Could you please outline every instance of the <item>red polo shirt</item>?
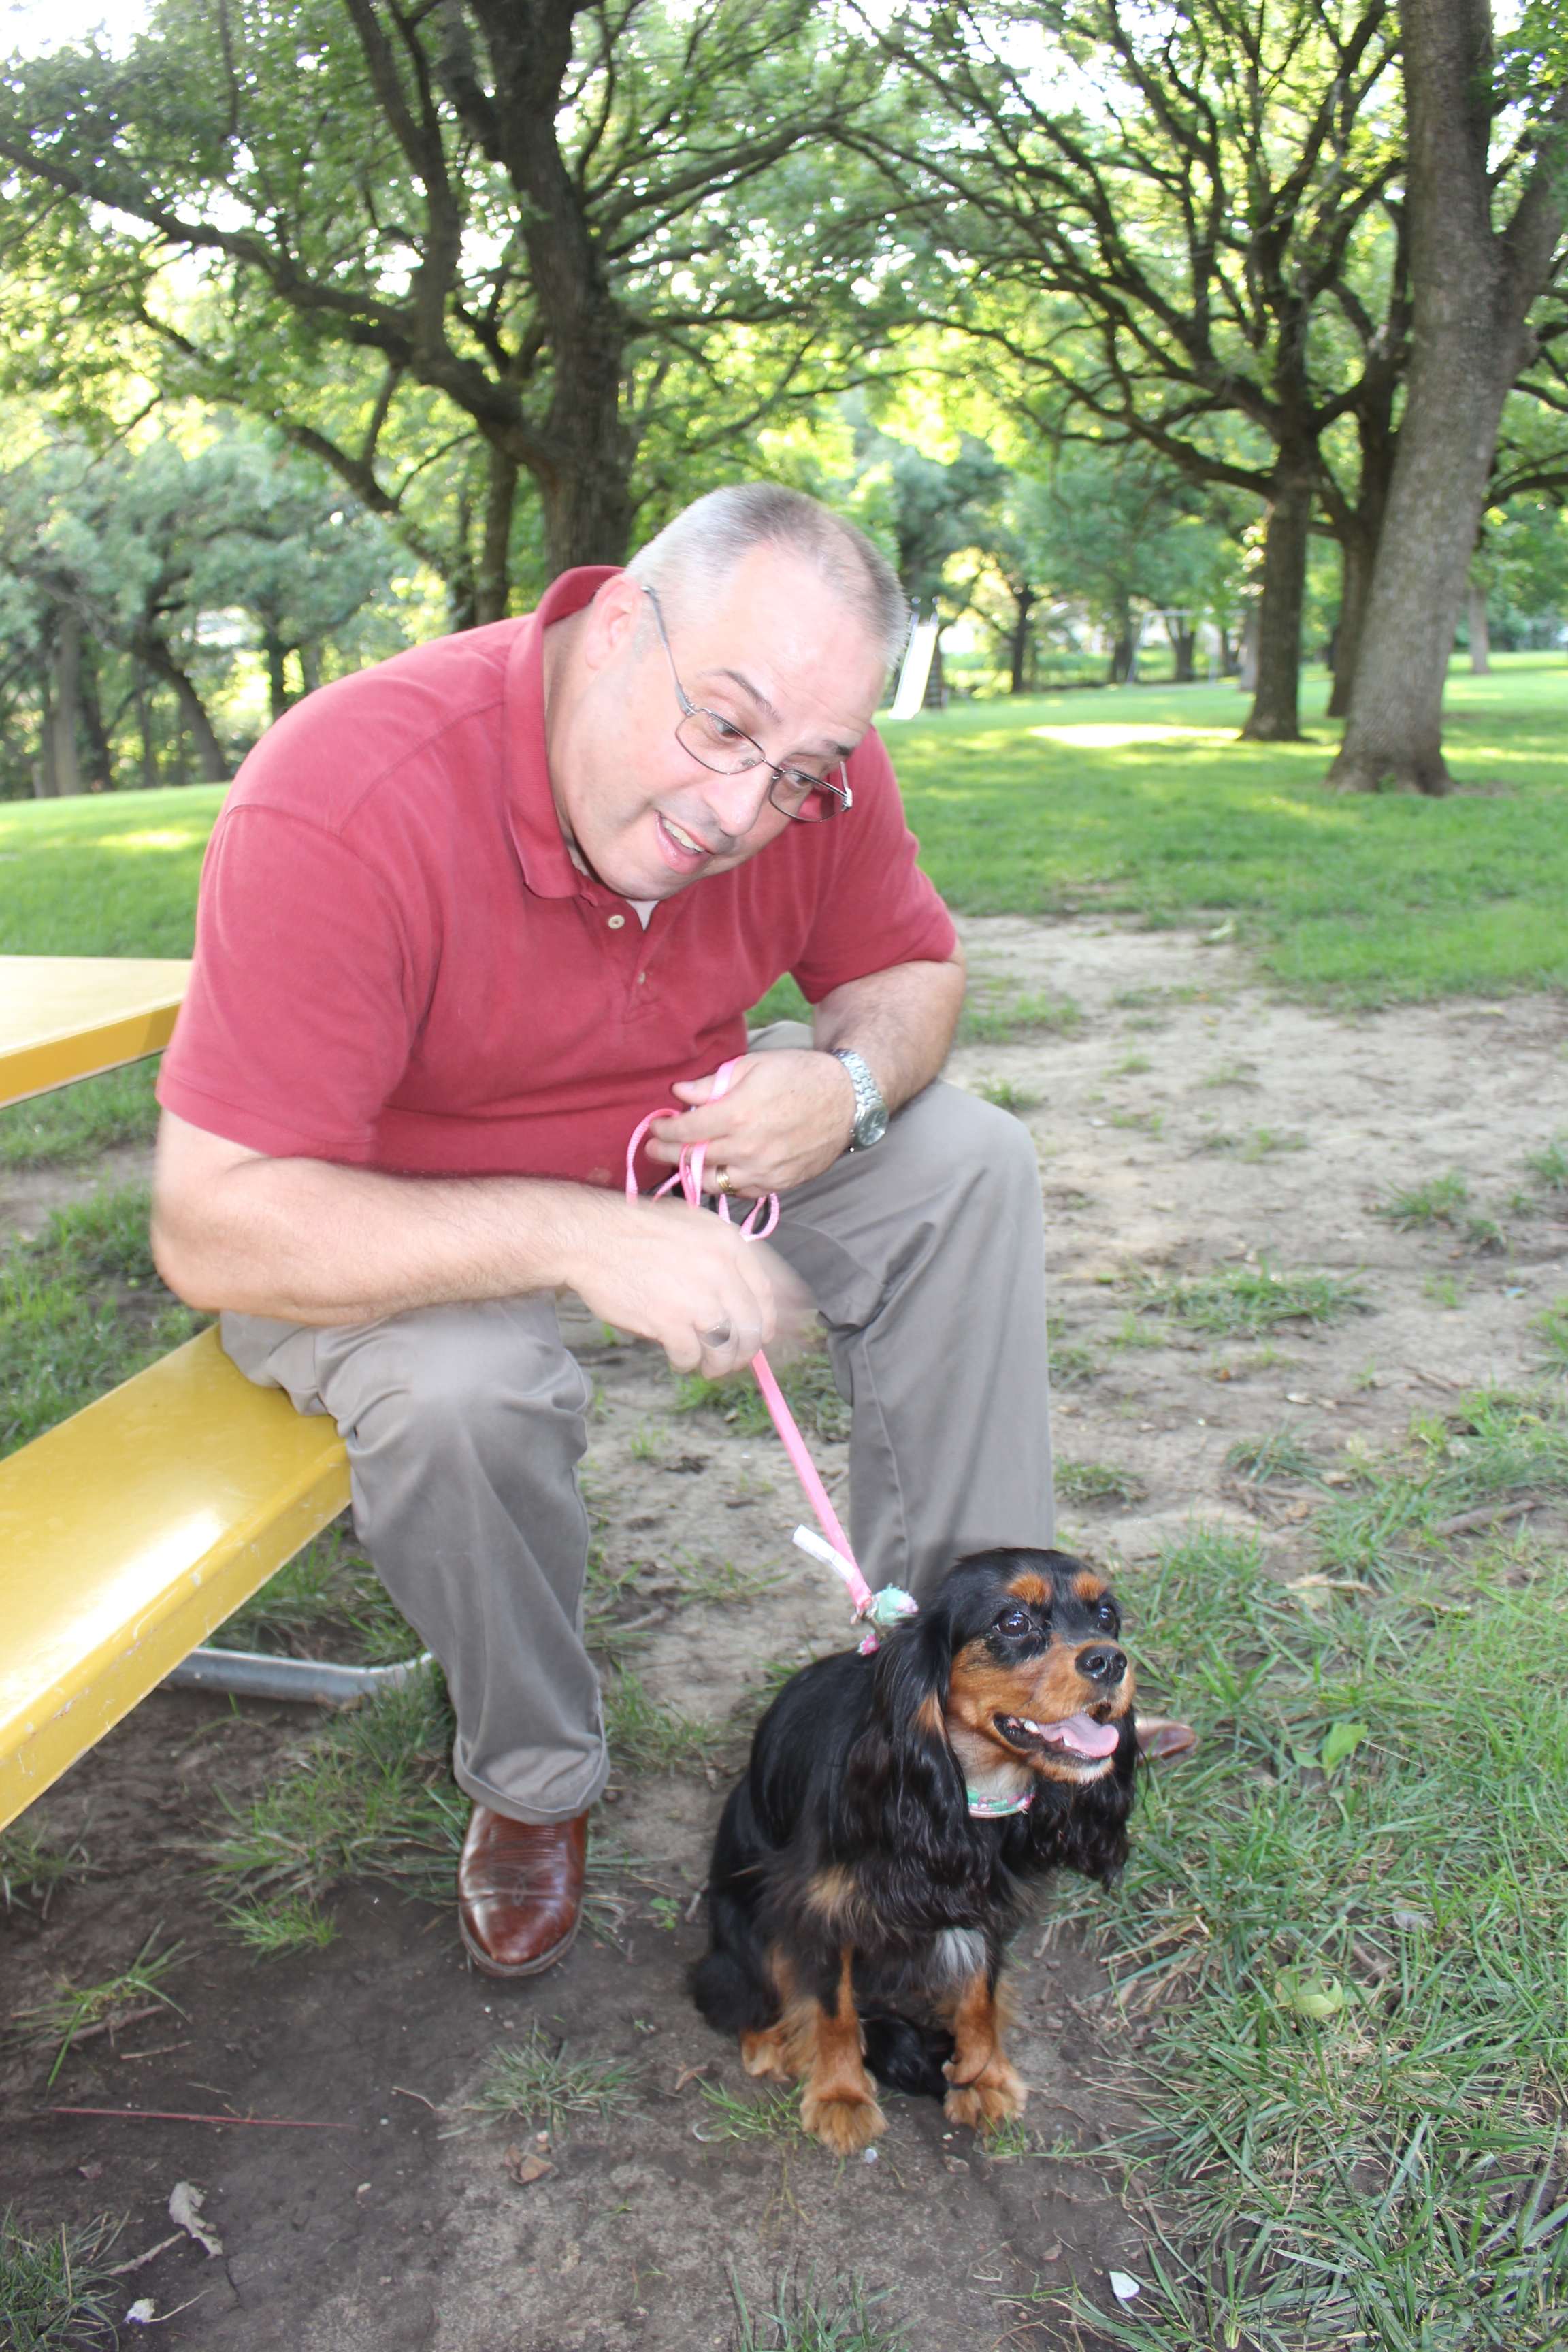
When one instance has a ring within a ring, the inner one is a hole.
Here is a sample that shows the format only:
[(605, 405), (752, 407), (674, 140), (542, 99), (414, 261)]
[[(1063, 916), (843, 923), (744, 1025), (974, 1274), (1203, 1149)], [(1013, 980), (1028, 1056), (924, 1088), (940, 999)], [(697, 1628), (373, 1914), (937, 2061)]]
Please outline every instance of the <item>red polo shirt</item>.
[[(557, 579), (534, 614), (433, 642), (314, 693), (270, 730), (243, 765), (214, 830), (204, 867), (193, 978), (159, 1080), (158, 1099), (185, 1121), (260, 1152), (422, 1174), (516, 1173), (618, 1184), (630, 1130), (681, 1079), (706, 1075), (744, 1047), (744, 1013), (787, 971), (814, 1003), (842, 983), (906, 961), (947, 959), (956, 936), (935, 889), (920, 872), (886, 750), (873, 732), (849, 761), (854, 810), (824, 826), (793, 825), (750, 861), (657, 904), (646, 930), (628, 904), (574, 866), (562, 837), (545, 763), (542, 632), (588, 602), (609, 571), (582, 568)], [(645, 1185), (668, 1172), (644, 1162)]]

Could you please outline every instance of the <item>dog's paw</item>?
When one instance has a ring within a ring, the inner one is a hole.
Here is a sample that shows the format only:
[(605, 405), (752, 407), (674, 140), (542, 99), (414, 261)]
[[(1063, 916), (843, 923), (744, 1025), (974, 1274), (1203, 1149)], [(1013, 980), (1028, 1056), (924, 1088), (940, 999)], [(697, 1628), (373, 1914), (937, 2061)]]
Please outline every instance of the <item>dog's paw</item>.
[(994, 2128), (1024, 2112), (1027, 2095), (1027, 2087), (1006, 2059), (994, 2057), (974, 2083), (951, 2088), (944, 2098), (944, 2115), (949, 2121), (976, 2129)]
[(887, 2129), (886, 2119), (875, 2098), (816, 2097), (808, 2091), (801, 2105), (800, 2118), (803, 2130), (840, 2157), (858, 2153)]
[(765, 2031), (742, 2032), (739, 2038), (743, 2067), (749, 2075), (788, 2083), (793, 2077), (787, 2053), (784, 2024), (782, 2021)]

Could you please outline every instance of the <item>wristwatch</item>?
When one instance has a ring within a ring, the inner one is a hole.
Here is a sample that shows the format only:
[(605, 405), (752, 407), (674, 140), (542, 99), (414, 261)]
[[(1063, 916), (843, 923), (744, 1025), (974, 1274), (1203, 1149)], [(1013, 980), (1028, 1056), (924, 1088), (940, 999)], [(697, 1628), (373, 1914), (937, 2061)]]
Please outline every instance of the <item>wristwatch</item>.
[(868, 1066), (859, 1055), (849, 1049), (829, 1049), (847, 1069), (855, 1087), (856, 1114), (848, 1147), (850, 1150), (868, 1150), (882, 1139), (888, 1129), (890, 1114)]

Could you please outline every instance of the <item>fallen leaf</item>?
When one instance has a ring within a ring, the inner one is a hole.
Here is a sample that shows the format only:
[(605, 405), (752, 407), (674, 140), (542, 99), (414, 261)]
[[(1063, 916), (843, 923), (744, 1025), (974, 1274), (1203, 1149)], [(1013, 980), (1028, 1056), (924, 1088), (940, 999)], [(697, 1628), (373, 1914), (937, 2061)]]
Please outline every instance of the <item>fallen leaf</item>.
[(1347, 1759), (1368, 1735), (1369, 1727), (1363, 1723), (1350, 1721), (1336, 1721), (1331, 1727), (1322, 1744), (1319, 1761), (1325, 1772), (1333, 1770), (1339, 1764)]
[(677, 2076), (673, 2095), (677, 2095), (690, 2082), (705, 2074), (710, 2069), (711, 2061), (685, 2066)]
[(531, 2150), (525, 2151), (515, 2145), (509, 2145), (504, 2153), (503, 2161), (510, 2177), (516, 2186), (530, 2185), (552, 2171), (553, 2168), (550, 2162)]
[(154, 2323), (156, 2309), (155, 2303), (152, 2297), (140, 2299), (132, 2305), (125, 2315), (125, 2324), (132, 2326), (146, 2326)]
[(1130, 2304), (1141, 2292), (1141, 2283), (1129, 2274), (1116, 2271), (1110, 2271), (1107, 2275), (1113, 2293), (1119, 2301), (1124, 2304)]
[(169, 2218), (204, 2248), (210, 2259), (221, 2256), (224, 2250), (221, 2239), (202, 2219), (204, 2193), (186, 2181), (178, 2181), (172, 2191), (168, 2206)]
[(1279, 2004), (1297, 2014), (1316, 2022), (1327, 2021), (1345, 2007), (1347, 1996), (1338, 1979), (1327, 1979), (1317, 1973), (1304, 1975), (1296, 1969), (1286, 1969), (1275, 1981), (1274, 1994)]

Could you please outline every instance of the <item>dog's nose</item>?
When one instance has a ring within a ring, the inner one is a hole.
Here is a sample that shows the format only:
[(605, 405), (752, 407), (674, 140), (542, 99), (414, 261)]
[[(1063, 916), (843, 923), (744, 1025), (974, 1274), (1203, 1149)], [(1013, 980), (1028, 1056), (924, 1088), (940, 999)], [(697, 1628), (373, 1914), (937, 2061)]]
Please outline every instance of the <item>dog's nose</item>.
[(1076, 1662), (1079, 1673), (1086, 1678), (1101, 1685), (1108, 1690), (1115, 1687), (1122, 1680), (1127, 1669), (1127, 1661), (1123, 1653), (1115, 1647), (1101, 1646), (1079, 1653)]

